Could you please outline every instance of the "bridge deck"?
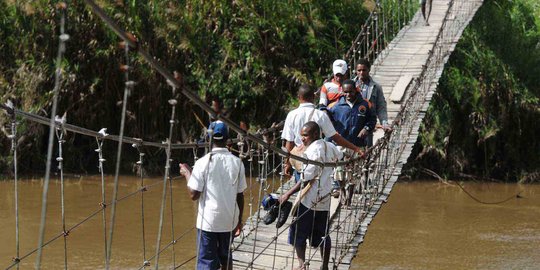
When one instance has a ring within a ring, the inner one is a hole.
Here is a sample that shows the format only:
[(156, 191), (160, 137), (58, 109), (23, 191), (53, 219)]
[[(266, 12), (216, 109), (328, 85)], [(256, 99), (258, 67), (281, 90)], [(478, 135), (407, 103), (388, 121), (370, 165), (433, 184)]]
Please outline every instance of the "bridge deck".
[[(421, 13), (417, 12), (412, 21), (402, 29), (385, 50), (379, 55), (372, 68), (372, 77), (382, 85), (388, 105), (389, 123), (395, 118), (402, 106), (401, 102), (397, 103), (391, 102), (389, 98), (394, 86), (402, 76), (407, 75), (412, 76), (413, 80), (419, 77), (427, 63), (447, 11), (449, 6), (449, 0), (433, 0), (433, 6), (428, 26), (425, 26)], [(330, 263), (341, 258), (341, 264), (334, 266), (338, 269), (349, 269), (351, 261), (356, 255), (359, 244), (363, 241), (367, 228), (374, 216), (386, 200), (391, 190), (410, 154), (413, 145), (416, 141), (419, 127), (421, 122), (444, 66), (444, 61), (437, 69), (437, 76), (429, 82), (421, 82), (429, 84), (429, 91), (424, 100), (420, 115), (414, 124), (413, 132), (409, 134), (409, 138), (403, 138), (407, 143), (405, 148), (395, 164), (385, 187), (379, 187), (381, 196), (373, 197), (368, 211), (359, 211), (353, 207), (348, 209), (340, 208), (337, 200), (332, 200), (332, 249)], [(292, 248), (287, 242), (289, 218), (288, 222), (280, 229), (276, 230), (274, 224), (266, 225), (261, 223), (257, 226), (247, 223), (244, 229), (244, 237), (235, 239), (235, 251), (233, 255), (235, 263), (235, 269), (291, 269), (299, 267)], [(463, 30), (473, 16), (476, 10), (481, 4), (481, 0), (471, 1), (475, 7), (467, 11), (462, 20), (455, 20), (452, 16), (445, 24), (459, 23), (459, 29), (452, 40), (448, 50), (449, 55), (460, 37)], [(306, 253), (307, 258), (312, 257), (309, 268), (320, 269), (320, 255), (317, 251), (308, 249)], [(348, 215), (357, 215), (352, 223), (362, 222), (360, 228), (356, 233), (352, 231), (355, 224), (342, 223), (341, 218)], [(355, 195), (357, 200), (370, 200), (369, 195)], [(379, 138), (383, 135), (381, 130), (374, 135)], [(254, 223), (258, 220), (256, 215), (250, 218)], [(261, 209), (260, 218), (266, 213)], [(289, 189), (290, 182), (284, 188)], [(272, 241), (277, 234), (277, 241)], [(406, 92), (403, 101), (408, 97)]]

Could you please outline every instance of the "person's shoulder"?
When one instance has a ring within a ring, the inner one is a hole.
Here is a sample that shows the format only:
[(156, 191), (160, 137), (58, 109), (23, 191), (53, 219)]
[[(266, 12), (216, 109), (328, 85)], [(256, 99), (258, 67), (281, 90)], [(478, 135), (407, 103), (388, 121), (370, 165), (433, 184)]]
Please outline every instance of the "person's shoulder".
[(327, 106), (327, 109), (330, 110), (335, 109), (334, 106), (335, 108), (337, 104), (338, 106), (339, 101), (340, 103), (341, 98), (339, 99), (338, 100), (331, 103)]
[(379, 82), (372, 77), (370, 77), (370, 81), (375, 87), (379, 87), (380, 88), (381, 86)]

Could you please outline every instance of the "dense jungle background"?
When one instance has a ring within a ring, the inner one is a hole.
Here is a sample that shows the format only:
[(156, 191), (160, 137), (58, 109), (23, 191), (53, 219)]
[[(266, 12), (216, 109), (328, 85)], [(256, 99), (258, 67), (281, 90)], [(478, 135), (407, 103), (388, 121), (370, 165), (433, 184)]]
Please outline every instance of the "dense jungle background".
[[(143, 42), (143, 46), (166, 67), (179, 73), (185, 87), (209, 101), (213, 96), (223, 100), (225, 109), (234, 121), (250, 121), (253, 130), (283, 119), (290, 108), (295, 105), (295, 91), (301, 82), (320, 85), (330, 72), (331, 62), (345, 53), (373, 6), (373, 1), (352, 0), (336, 1), (220, 1), (156, 1), (121, 0), (117, 1), (97, 1), (117, 22)], [(539, 110), (540, 84), (540, 7), (536, 1), (486, 0), (464, 35), (445, 70), (418, 141), (415, 155), (410, 158), (408, 174), (413, 177), (423, 177), (421, 168), (426, 168), (448, 177), (466, 176), (512, 181), (537, 181), (540, 173)], [(68, 122), (93, 130), (107, 127), (110, 134), (118, 134), (124, 79), (120, 66), (124, 63), (123, 50), (118, 47), (118, 38), (79, 1), (69, 5), (66, 31), (70, 36), (63, 65), (65, 73), (58, 108), (59, 114), (66, 113)], [(14, 99), (19, 109), (49, 117), (54, 81), (54, 65), (58, 44), (58, 15), (51, 1), (26, 1), (2, 0), (0, 6), (0, 102), (5, 103), (8, 98)], [(163, 141), (168, 135), (170, 108), (166, 101), (173, 97), (170, 88), (162, 78), (133, 53), (130, 77), (138, 83), (129, 98), (125, 135), (151, 141)], [(18, 129), (19, 171), (39, 173), (44, 171), (48, 128), (28, 121), (20, 121)], [(68, 146), (64, 150), (66, 170), (76, 173), (97, 173), (96, 143), (94, 139), (68, 134)], [(175, 141), (188, 142), (198, 138), (202, 128), (197, 119), (208, 120), (207, 114), (177, 94), (180, 108), (179, 122), (175, 134)], [(9, 176), (12, 169), (11, 142), (7, 137), (10, 120), (1, 113), (0, 122), (4, 134), (0, 136), (0, 175)], [(164, 151), (148, 149), (147, 156), (149, 172), (158, 173), (163, 169)], [(136, 150), (125, 146), (123, 172), (130, 172), (132, 163), (138, 159)], [(104, 150), (111, 163), (114, 159), (117, 143), (107, 143)], [(191, 153), (175, 153), (175, 159)]]
[(465, 178), (527, 182), (536, 182), (540, 181), (540, 53), (540, 1), (521, 1), (487, 0), (478, 11), (470, 25), (466, 29), (450, 59), (439, 82), (437, 92), (433, 98), (421, 129), (421, 135), (415, 147), (416, 153), (409, 160), (407, 173), (413, 177), (425, 176), (423, 168), (437, 173), (445, 178)]

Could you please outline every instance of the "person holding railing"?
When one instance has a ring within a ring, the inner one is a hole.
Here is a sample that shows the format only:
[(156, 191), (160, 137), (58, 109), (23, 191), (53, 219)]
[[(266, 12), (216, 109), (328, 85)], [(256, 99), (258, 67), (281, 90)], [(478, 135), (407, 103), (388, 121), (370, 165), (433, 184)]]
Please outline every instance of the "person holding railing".
[[(313, 121), (317, 123), (325, 137), (330, 138), (338, 145), (345, 147), (361, 155), (363, 154), (362, 149), (347, 140), (337, 133), (329, 117), (326, 112), (317, 109), (313, 103), (315, 96), (313, 88), (306, 84), (300, 86), (298, 93), (298, 98), (300, 103), (299, 107), (289, 112), (286, 118), (281, 137), (285, 142), (285, 147), (291, 154), (300, 155), (305, 148), (302, 142), (300, 134), (301, 128), (306, 122)], [(291, 159), (287, 157), (283, 166), (283, 171), (285, 175), (294, 175), (298, 182), (301, 163), (295, 162), (295, 172), (292, 171)]]
[[(359, 95), (353, 80), (348, 79), (343, 82), (342, 86), (344, 95), (337, 101), (329, 105), (327, 109), (328, 113), (337, 132), (349, 141), (359, 147), (366, 147), (366, 138), (374, 128), (376, 123), (376, 116), (371, 107), (370, 102)], [(343, 203), (350, 206), (354, 188), (354, 183), (345, 183), (343, 167), (338, 167), (335, 174), (336, 186), (339, 186), (342, 192)]]
[[(310, 245), (315, 248), (319, 247), (322, 259), (322, 265), (321, 269), (326, 270), (328, 267), (331, 245), (331, 240), (328, 234), (329, 229), (330, 194), (332, 189), (331, 176), (333, 168), (329, 167), (322, 167), (312, 164), (308, 164), (304, 166), (301, 180), (279, 198), (280, 203), (287, 202), (291, 195), (301, 190), (293, 207), (293, 216), (295, 217), (289, 229), (289, 234), (288, 243), (294, 246), (299, 264), (299, 269), (304, 269), (306, 261), (306, 243), (309, 238)], [(320, 129), (316, 122), (310, 121), (303, 125), (301, 132), (301, 139), (306, 149), (304, 153), (306, 158), (324, 163), (329, 162), (335, 162), (342, 158), (342, 154), (335, 145), (320, 138)]]
[[(385, 132), (390, 130), (390, 126), (388, 124), (387, 105), (381, 85), (374, 80), (369, 74), (370, 73), (371, 63), (366, 59), (360, 59), (356, 67), (357, 76), (353, 79), (355, 82), (359, 92), (361, 93), (363, 99), (367, 99), (371, 103), (372, 109), (377, 116)], [(373, 145), (373, 133), (374, 129), (370, 129), (366, 137), (366, 145), (369, 147)]]
[(212, 151), (195, 162), (192, 173), (187, 164), (180, 164), (180, 173), (187, 179), (188, 193), (193, 201), (198, 200), (198, 208), (196, 225), (197, 231), (197, 269), (221, 269), (232, 270), (232, 255), (230, 247), (233, 236), (239, 235), (242, 228), (242, 220), (244, 201), (243, 191), (247, 188), (244, 165), (239, 158), (233, 155), (225, 148), (228, 135), (228, 130), (224, 124), (216, 124), (211, 132), (212, 144)]

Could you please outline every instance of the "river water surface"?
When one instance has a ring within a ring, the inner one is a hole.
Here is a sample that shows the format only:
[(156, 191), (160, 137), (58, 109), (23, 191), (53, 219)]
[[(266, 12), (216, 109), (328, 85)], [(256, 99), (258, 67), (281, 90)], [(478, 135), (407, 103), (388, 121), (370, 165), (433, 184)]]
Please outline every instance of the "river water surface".
[[(383, 207), (370, 226), (365, 241), (353, 263), (352, 269), (540, 269), (540, 185), (528, 185), (481, 183), (467, 183), (464, 187), (480, 200), (492, 202), (507, 198), (520, 191), (523, 198), (511, 200), (501, 204), (489, 205), (478, 203), (465, 194), (458, 186), (432, 182), (396, 183), (388, 202)], [(144, 246), (143, 241), (141, 194), (137, 193), (117, 203), (116, 223), (113, 238), (112, 269), (138, 269), (155, 254), (162, 191), (161, 178), (145, 179), (145, 185), (159, 184), (150, 187), (144, 194)], [(176, 179), (173, 185), (173, 212), (168, 199), (164, 214), (162, 247), (172, 241), (172, 228), (170, 220), (174, 220), (174, 236), (180, 239), (173, 249), (168, 249), (161, 254), (160, 265), (167, 266), (184, 264), (180, 269), (194, 269), (195, 235), (194, 231), (196, 204), (188, 199), (184, 179)], [(104, 235), (102, 213), (97, 214), (71, 231), (66, 241), (69, 269), (102, 269), (104, 265)], [(36, 248), (37, 244), (41, 209), (42, 182), (38, 180), (19, 181), (20, 258)], [(97, 177), (86, 177), (76, 180), (65, 180), (65, 208), (67, 228), (73, 227), (98, 210), (101, 199), (101, 180)], [(0, 268), (4, 269), (9, 266), (16, 255), (14, 204), (14, 181), (1, 181), (0, 189)], [(45, 239), (51, 239), (62, 232), (60, 194), (60, 183), (52, 179), (48, 199), (49, 203)], [(61, 237), (43, 248), (42, 269), (61, 269), (64, 265), (64, 241)], [(140, 184), (137, 178), (122, 177), (120, 181), (119, 198), (136, 192)], [(245, 217), (250, 213), (249, 203), (258, 201), (258, 186), (252, 179), (253, 189), (245, 193), (246, 202)], [(21, 269), (32, 269), (36, 258), (35, 253), (21, 260)], [(106, 192), (109, 201), (113, 189), (112, 178), (108, 178)], [(106, 209), (107, 226), (110, 226), (110, 209)]]

